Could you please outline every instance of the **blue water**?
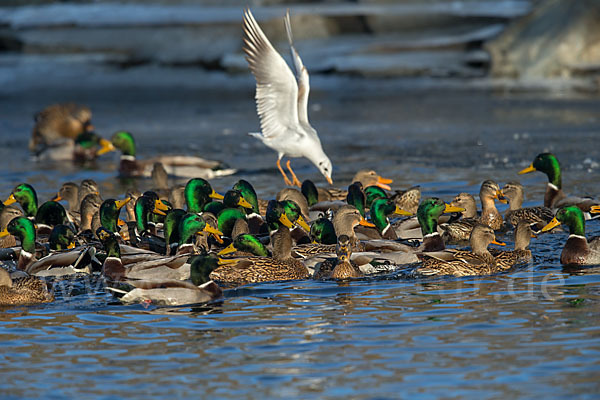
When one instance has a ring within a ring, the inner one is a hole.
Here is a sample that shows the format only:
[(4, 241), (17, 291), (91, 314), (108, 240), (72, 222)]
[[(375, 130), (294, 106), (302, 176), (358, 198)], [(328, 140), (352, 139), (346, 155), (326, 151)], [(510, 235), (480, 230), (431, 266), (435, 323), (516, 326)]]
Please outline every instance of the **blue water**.
[[(410, 280), (393, 275), (345, 283), (304, 281), (251, 285), (225, 292), (224, 301), (199, 308), (162, 308), (139, 305), (123, 306), (105, 290), (96, 276), (54, 282), (56, 301), (48, 305), (3, 310), (0, 314), (0, 392), (3, 398), (122, 398), (126, 397), (307, 398), (507, 398), (522, 397), (597, 398), (600, 387), (600, 276), (597, 269), (564, 271), (558, 261), (566, 233), (541, 235), (530, 245), (536, 261), (511, 273), (479, 278)], [(398, 189), (420, 183), (425, 196), (439, 196), (449, 200), (460, 191), (478, 193), (480, 182), (490, 177), (502, 183), (519, 178), (526, 188), (526, 205), (540, 204), (546, 179), (541, 174), (515, 175), (541, 151), (555, 151), (564, 167), (563, 179), (566, 192), (598, 196), (598, 99), (582, 97), (550, 97), (543, 94), (511, 95), (474, 91), (389, 90), (370, 93), (315, 92), (313, 102), (321, 106), (310, 114), (335, 165), (334, 180), (343, 187), (357, 169), (368, 166), (393, 179)], [(274, 164), (275, 155), (244, 133), (258, 126), (249, 90), (246, 97), (197, 104), (197, 97), (174, 94), (151, 100), (131, 92), (117, 99), (105, 93), (78, 95), (94, 109), (94, 123), (105, 136), (117, 129), (127, 128), (135, 132), (143, 157), (164, 151), (163, 134), (177, 134), (181, 141), (168, 143), (171, 152), (202, 154), (224, 159), (242, 170), (238, 176), (213, 181), (214, 188), (223, 192), (241, 177), (254, 182), (261, 197), (271, 198), (281, 186)], [(95, 177), (107, 195), (121, 195), (124, 189), (114, 177), (114, 159), (102, 160), (95, 170), (81, 171), (69, 165), (29, 165), (25, 148), (33, 112), (48, 98), (0, 99), (2, 178), (0, 189), (5, 197), (20, 180), (32, 182), (43, 199), (52, 195), (64, 180)], [(316, 171), (304, 161), (296, 161), (298, 175), (321, 181)], [(600, 235), (600, 221), (587, 223), (588, 236)]]

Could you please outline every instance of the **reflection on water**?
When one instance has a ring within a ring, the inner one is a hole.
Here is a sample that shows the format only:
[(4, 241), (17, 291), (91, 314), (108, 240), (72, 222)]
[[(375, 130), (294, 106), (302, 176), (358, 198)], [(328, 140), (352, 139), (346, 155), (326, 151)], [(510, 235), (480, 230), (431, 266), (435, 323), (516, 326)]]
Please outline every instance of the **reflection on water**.
[[(290, 397), (340, 398), (459, 397), (571, 396), (576, 393), (591, 396), (598, 392), (600, 333), (600, 277), (597, 270), (565, 270), (557, 263), (566, 233), (542, 235), (531, 243), (536, 262), (516, 272), (482, 278), (410, 280), (391, 275), (343, 284), (311, 281), (253, 285), (227, 291), (224, 302), (199, 308), (146, 308), (142, 305), (122, 306), (105, 292), (97, 277), (54, 282), (57, 302), (42, 306), (3, 310), (0, 315), (1, 394), (13, 398), (55, 395), (60, 397), (189, 396), (228, 398)], [(477, 193), (482, 179), (493, 178), (501, 183), (520, 178), (527, 189), (526, 205), (540, 204), (546, 179), (539, 174), (517, 177), (516, 172), (542, 150), (555, 150), (565, 168), (563, 179), (566, 190), (598, 196), (598, 169), (589, 161), (600, 161), (600, 147), (588, 145), (598, 130), (597, 99), (552, 99), (531, 97), (497, 97), (481, 92), (440, 92), (362, 93), (351, 91), (344, 94), (316, 93), (315, 98), (321, 107), (310, 115), (336, 168), (334, 178), (343, 183), (359, 168), (369, 166), (394, 179), (398, 188), (420, 183), (425, 196), (437, 195), (447, 199), (461, 191)], [(223, 190), (240, 178), (250, 179), (262, 196), (273, 196), (280, 184), (274, 154), (243, 132), (256, 130), (257, 124), (252, 102), (245, 98), (210, 105), (191, 97), (150, 101), (102, 97), (85, 99), (95, 112), (95, 124), (104, 136), (117, 129), (129, 129), (137, 133), (141, 156), (162, 152), (164, 134), (177, 134), (181, 142), (169, 143), (171, 152), (193, 152), (220, 158), (243, 170), (241, 175), (215, 180), (212, 186)], [(25, 151), (31, 113), (43, 104), (0, 100), (1, 156), (5, 161), (0, 189), (5, 195), (19, 181), (33, 182), (43, 200), (55, 192), (61, 181), (94, 177), (106, 193), (119, 194), (125, 188), (115, 180), (112, 160), (99, 161), (96, 169), (81, 171), (67, 165), (40, 166), (27, 164)], [(299, 176), (319, 179), (317, 172), (304, 161), (297, 161)], [(588, 235), (600, 234), (598, 220), (587, 223)], [(557, 115), (547, 110), (562, 109)]]

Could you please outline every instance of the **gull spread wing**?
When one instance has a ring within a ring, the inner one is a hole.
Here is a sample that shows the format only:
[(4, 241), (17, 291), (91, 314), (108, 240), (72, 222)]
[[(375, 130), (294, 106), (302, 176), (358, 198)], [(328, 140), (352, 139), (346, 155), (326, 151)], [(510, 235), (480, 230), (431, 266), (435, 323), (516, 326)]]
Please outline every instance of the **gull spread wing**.
[(293, 44), (293, 39), (290, 20), (289, 11), (288, 9), (284, 19), (287, 36), (290, 47), (291, 54), (298, 83), (298, 117), (300, 122), (308, 124), (308, 117), (307, 112), (308, 102), (308, 98), (310, 90), (309, 75), (298, 53)]
[(257, 111), (261, 121), (261, 128), (264, 138), (272, 138), (281, 134), (286, 131), (288, 127), (298, 125), (298, 108), (297, 104), (298, 90), (296, 80), (287, 64), (281, 56), (273, 47), (254, 18), (251, 12), (247, 9), (244, 14), (243, 24), (246, 59), (257, 82), (256, 93)]

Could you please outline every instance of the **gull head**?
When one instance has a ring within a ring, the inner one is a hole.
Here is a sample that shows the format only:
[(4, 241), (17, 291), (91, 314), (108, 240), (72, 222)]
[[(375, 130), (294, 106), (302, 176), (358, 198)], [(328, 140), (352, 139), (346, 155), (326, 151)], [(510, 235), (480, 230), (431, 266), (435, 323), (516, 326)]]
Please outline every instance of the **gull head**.
[(317, 162), (315, 162), (319, 170), (322, 174), (327, 180), (330, 185), (334, 184), (333, 183), (332, 178), (331, 180), (332, 168), (332, 164), (330, 160), (327, 156), (323, 154), (324, 157)]

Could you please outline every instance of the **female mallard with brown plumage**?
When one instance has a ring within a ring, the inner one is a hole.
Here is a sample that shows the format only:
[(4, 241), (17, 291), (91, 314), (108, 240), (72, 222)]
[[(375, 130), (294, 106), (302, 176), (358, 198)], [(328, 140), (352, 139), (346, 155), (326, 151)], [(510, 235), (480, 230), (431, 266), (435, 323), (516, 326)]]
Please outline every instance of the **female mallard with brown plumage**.
[(515, 264), (528, 261), (532, 259), (532, 253), (528, 248), (531, 238), (535, 237), (529, 223), (521, 219), (518, 223), (515, 229), (514, 236), (515, 243), (514, 244), (514, 250), (510, 251), (507, 251), (495, 249), (490, 249), (490, 252), (494, 257), (498, 265), (506, 266), (506, 269)]
[(419, 257), (422, 261), (422, 265), (418, 266), (412, 273), (423, 276), (444, 275), (462, 276), (481, 275), (486, 275), (506, 270), (513, 265), (499, 264), (487, 248), (490, 243), (504, 245), (496, 241), (493, 229), (482, 224), (476, 225), (471, 233), (470, 241), (471, 247), (471, 251), (450, 249), (439, 252), (420, 253)]
[(530, 224), (535, 224), (536, 229), (541, 229), (554, 218), (554, 214), (550, 208), (541, 206), (522, 208), (523, 198), (523, 186), (518, 182), (510, 182), (505, 184), (501, 191), (503, 196), (509, 201), (509, 209), (505, 214), (505, 221), (516, 227), (520, 221), (525, 221)]
[(29, 305), (50, 302), (54, 300), (53, 295), (47, 291), (46, 283), (38, 278), (32, 276), (17, 278), (13, 280), (8, 272), (4, 269), (0, 267), (0, 306), (12, 306)]
[(440, 227), (443, 231), (443, 237), (445, 241), (449, 243), (465, 241), (469, 239), (473, 227), (479, 223), (479, 218), (477, 214), (477, 205), (474, 197), (470, 194), (464, 192), (459, 194), (449, 203), (451, 206), (460, 207), (464, 209), (459, 220), (457, 221), (440, 224)]
[(359, 278), (364, 276), (363, 274), (357, 266), (351, 262), (352, 246), (350, 239), (347, 235), (342, 235), (338, 237), (338, 242), (336, 246), (336, 259), (329, 259), (322, 262), (319, 268), (315, 272), (312, 279), (346, 279)]
[(309, 277), (309, 272), (305, 265), (298, 260), (293, 258), (291, 254), (292, 246), (292, 238), (289, 230), (286, 226), (281, 225), (276, 232), (271, 235), (273, 246), (273, 257), (258, 257), (256, 256), (233, 259), (223, 259), (219, 261), (220, 266), (210, 274), (210, 279), (228, 285), (241, 285), (249, 283), (253, 283), (284, 280), (294, 280), (305, 279)]
[[(561, 224), (568, 225), (570, 234), (562, 250), (560, 260), (562, 264), (569, 265), (579, 265), (600, 264), (600, 237), (596, 237), (588, 241), (585, 235), (585, 220), (582, 210), (576, 206), (567, 206), (559, 209), (554, 219), (542, 229), (543, 232), (548, 231)], [(592, 212), (600, 211), (600, 207), (598, 206), (592, 208)]]

